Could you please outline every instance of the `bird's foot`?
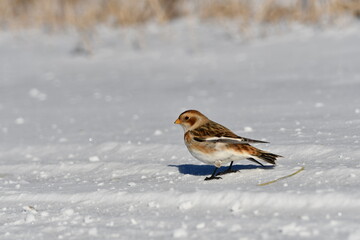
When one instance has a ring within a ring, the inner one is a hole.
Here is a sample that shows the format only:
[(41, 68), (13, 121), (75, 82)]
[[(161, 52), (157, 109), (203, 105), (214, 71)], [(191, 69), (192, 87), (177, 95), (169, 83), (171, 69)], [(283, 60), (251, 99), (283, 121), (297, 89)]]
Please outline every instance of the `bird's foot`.
[(230, 169), (226, 170), (223, 172), (218, 173), (217, 175), (223, 175), (231, 173), (239, 172), (241, 170), (230, 170), (232, 169), (228, 170)]
[(218, 180), (223, 178), (215, 176), (209, 176), (211, 177), (207, 177), (203, 180), (205, 181), (214, 180), (212, 179), (217, 179)]

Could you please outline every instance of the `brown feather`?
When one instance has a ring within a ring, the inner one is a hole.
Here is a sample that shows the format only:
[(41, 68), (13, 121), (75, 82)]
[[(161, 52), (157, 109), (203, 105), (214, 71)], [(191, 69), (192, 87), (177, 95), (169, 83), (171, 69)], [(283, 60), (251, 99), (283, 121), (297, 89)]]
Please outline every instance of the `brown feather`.
[(210, 121), (206, 123), (191, 131), (195, 136), (199, 136), (207, 138), (208, 137), (228, 137), (237, 138), (238, 136), (232, 132), (227, 128), (223, 126), (212, 121)]
[(191, 146), (192, 149), (205, 153), (209, 154), (217, 151), (216, 148), (214, 148), (215, 143), (201, 143), (194, 140), (190, 130), (184, 134), (184, 139), (185, 143), (187, 146)]
[(268, 152), (261, 150), (248, 144), (229, 144), (228, 147), (229, 148), (233, 149), (240, 152), (244, 154), (249, 154), (255, 157), (257, 157), (269, 163), (274, 164), (277, 159), (277, 158), (282, 157), (282, 156)]

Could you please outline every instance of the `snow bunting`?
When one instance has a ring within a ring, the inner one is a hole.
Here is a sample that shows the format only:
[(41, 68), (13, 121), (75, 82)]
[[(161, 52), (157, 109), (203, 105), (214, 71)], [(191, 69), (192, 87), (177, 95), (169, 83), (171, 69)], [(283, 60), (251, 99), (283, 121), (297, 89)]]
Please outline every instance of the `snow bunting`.
[[(210, 177), (206, 177), (205, 180), (218, 179), (222, 178), (215, 176), (227, 173), (234, 172), (231, 168), (234, 161), (242, 160), (246, 159), (257, 163), (264, 167), (264, 165), (257, 160), (262, 160), (269, 163), (274, 164), (276, 159), (283, 156), (278, 155), (258, 149), (250, 145), (250, 143), (269, 143), (267, 142), (241, 137), (235, 134), (227, 128), (209, 119), (204, 115), (198, 111), (194, 110), (187, 110), (181, 114), (175, 122), (175, 124), (180, 124), (183, 128), (185, 133), (184, 138), (185, 143), (190, 153), (196, 158), (202, 162), (216, 166), (215, 169)], [(224, 172), (216, 174), (218, 168), (230, 162), (229, 168)]]

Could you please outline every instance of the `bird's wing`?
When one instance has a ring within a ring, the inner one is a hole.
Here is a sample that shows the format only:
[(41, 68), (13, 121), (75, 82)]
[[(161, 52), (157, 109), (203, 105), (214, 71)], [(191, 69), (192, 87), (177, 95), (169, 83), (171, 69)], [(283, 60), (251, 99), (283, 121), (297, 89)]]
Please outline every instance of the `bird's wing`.
[(215, 142), (228, 143), (239, 144), (260, 143), (268, 143), (268, 142), (257, 140), (242, 137), (238, 136), (231, 131), (225, 127), (219, 124), (212, 121), (209, 122), (191, 131), (195, 141), (204, 142)]
[(198, 137), (194, 137), (194, 140), (201, 142), (212, 142), (217, 143), (215, 142), (226, 143), (240, 144), (259, 143), (269, 143), (269, 142), (245, 138), (239, 136), (235, 137), (237, 138), (220, 136), (221, 137), (203, 137), (205, 138)]

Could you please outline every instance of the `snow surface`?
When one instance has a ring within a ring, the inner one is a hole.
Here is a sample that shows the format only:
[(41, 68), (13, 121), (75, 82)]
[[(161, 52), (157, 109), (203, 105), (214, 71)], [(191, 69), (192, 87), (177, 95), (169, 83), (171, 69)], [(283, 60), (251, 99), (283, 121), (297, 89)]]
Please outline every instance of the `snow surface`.
[[(0, 239), (247, 239), (360, 239), (360, 147), (360, 29), (358, 23), (342, 29), (315, 30), (302, 28), (291, 33), (260, 39), (247, 40), (226, 28), (206, 24), (195, 25), (180, 21), (160, 27), (150, 25), (144, 28), (116, 30), (100, 29), (91, 36), (91, 53), (81, 50), (82, 44), (76, 33), (45, 35), (38, 31), (16, 32), (2, 32), (0, 36), (0, 192)], [(238, 173), (224, 175), (222, 180), (202, 181), (213, 172), (213, 167), (205, 165), (190, 156), (183, 142), (183, 130), (172, 122), (186, 109), (198, 109), (210, 118), (223, 124), (242, 136), (272, 142), (258, 147), (284, 156), (275, 168), (262, 168), (247, 161), (237, 163)], [(295, 176), (265, 186), (257, 185), (292, 173), (302, 167), (306, 169)]]

